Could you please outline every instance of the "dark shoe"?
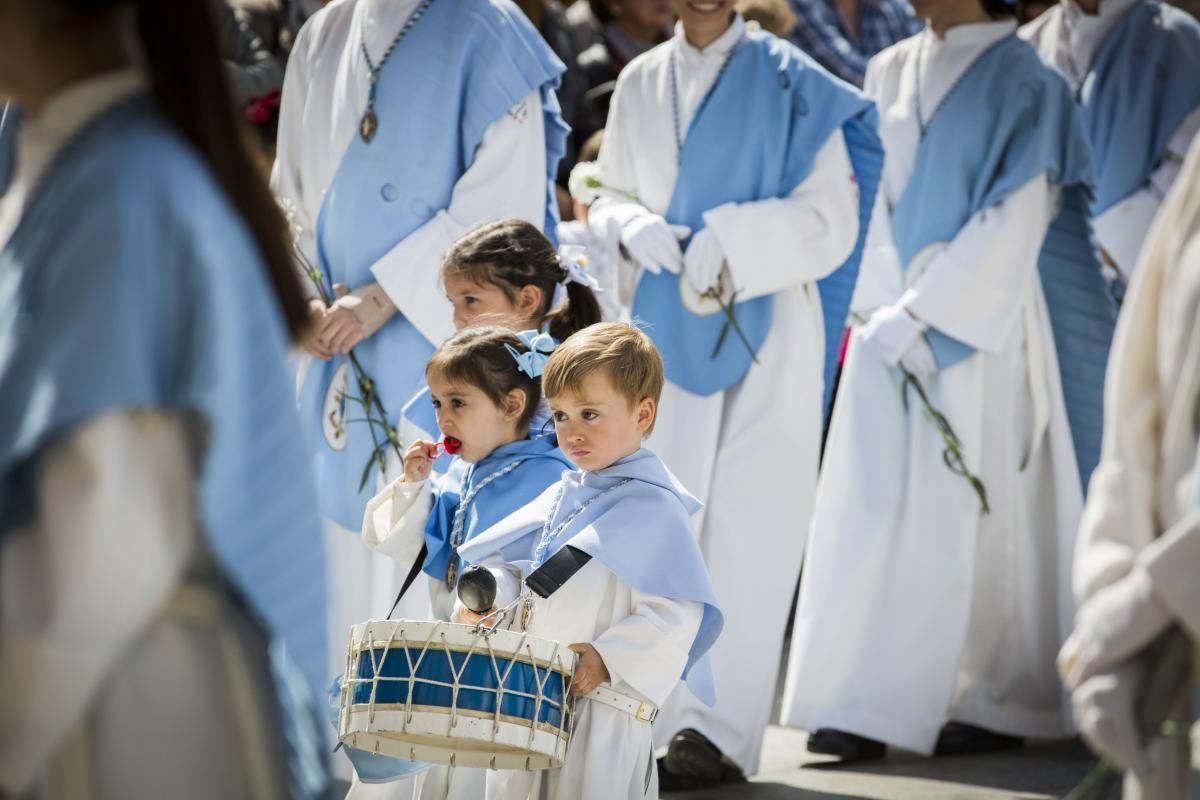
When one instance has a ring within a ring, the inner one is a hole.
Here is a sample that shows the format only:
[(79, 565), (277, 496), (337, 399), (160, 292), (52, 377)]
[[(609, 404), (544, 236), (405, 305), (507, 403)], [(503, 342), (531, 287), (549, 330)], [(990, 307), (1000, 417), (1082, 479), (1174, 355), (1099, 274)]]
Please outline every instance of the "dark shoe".
[(701, 788), (701, 784), (694, 779), (685, 777), (670, 771), (666, 766), (666, 757), (661, 757), (656, 760), (659, 782), (659, 792), (687, 791), (692, 789)]
[(672, 783), (678, 782), (678, 787), (691, 789), (716, 786), (725, 783), (736, 783), (745, 782), (746, 778), (741, 768), (726, 756), (704, 735), (693, 729), (683, 729), (671, 739), (666, 756), (660, 762), (660, 789), (667, 790), (663, 782), (665, 774)]
[(853, 762), (878, 759), (883, 758), (886, 752), (885, 744), (876, 740), (840, 730), (828, 728), (821, 728), (811, 733), (807, 743), (808, 750), (812, 753), (835, 756), (846, 762)]
[(935, 755), (960, 755), (996, 752), (1021, 748), (1024, 744), (1023, 738), (998, 733), (966, 723), (949, 722), (941, 730), (935, 748)]

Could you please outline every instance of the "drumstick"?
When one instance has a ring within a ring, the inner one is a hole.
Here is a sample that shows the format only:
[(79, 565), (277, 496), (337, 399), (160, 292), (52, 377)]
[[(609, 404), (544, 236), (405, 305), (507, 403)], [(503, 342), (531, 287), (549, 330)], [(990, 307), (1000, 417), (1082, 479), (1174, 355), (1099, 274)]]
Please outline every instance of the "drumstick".
[(486, 614), (490, 612), (494, 605), (497, 593), (497, 581), (493, 574), (488, 570), (478, 566), (471, 566), (463, 572), (458, 582), (457, 593), (460, 600), (469, 610), (476, 614)]

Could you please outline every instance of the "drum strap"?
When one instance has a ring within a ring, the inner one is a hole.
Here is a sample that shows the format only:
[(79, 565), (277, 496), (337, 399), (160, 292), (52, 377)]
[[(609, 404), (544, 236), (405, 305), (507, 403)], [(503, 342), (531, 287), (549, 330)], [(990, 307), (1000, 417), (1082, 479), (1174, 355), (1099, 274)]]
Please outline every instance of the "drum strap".
[(412, 565), (387, 616), (389, 620), (395, 612), (401, 600), (413, 583), (421, 573), (428, 551), (427, 546), (423, 544)]
[(559, 589), (584, 566), (591, 560), (592, 556), (573, 546), (567, 544), (526, 578), (525, 583), (538, 597), (547, 598)]

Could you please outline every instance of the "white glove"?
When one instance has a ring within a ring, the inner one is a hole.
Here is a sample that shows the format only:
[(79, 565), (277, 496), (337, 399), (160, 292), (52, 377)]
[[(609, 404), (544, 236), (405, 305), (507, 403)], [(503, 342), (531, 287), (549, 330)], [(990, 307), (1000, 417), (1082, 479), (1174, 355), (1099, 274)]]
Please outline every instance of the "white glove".
[(722, 268), (725, 262), (725, 255), (719, 241), (711, 229), (705, 228), (694, 235), (684, 256), (684, 275), (698, 294), (702, 294), (708, 290), (717, 286)]
[(1143, 777), (1147, 774), (1149, 763), (1138, 728), (1135, 703), (1141, 694), (1144, 672), (1140, 664), (1128, 663), (1119, 668), (1093, 676), (1073, 691), (1071, 697), (1074, 716), (1081, 735), (1093, 750), (1109, 758), (1122, 768)]
[(918, 378), (923, 379), (935, 374), (938, 370), (935, 354), (923, 335), (918, 337), (901, 358), (900, 362), (903, 367)]
[(677, 274), (681, 272), (683, 264), (683, 254), (678, 241), (690, 235), (690, 227), (669, 225), (659, 214), (640, 214), (627, 222), (621, 229), (621, 240), (632, 259), (649, 272), (657, 274), (664, 269)]
[(877, 354), (886, 365), (893, 367), (903, 358), (914, 345), (921, 341), (925, 328), (924, 324), (909, 314), (903, 305), (897, 304), (877, 309), (863, 328), (862, 335), (862, 342)]
[(1126, 576), (1101, 590), (1083, 604), (1077, 612), (1075, 629), (1061, 649), (1058, 661), (1060, 673), (1068, 689), (1074, 689), (1093, 676), (1131, 658), (1157, 638), (1171, 623), (1171, 614), (1154, 594), (1150, 575), (1141, 567), (1136, 565)]

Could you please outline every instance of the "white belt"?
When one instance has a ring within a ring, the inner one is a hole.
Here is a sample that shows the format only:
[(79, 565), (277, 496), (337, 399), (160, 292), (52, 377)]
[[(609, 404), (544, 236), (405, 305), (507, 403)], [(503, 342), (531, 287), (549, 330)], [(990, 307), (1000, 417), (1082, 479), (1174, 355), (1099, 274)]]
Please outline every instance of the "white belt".
[(629, 714), (637, 720), (648, 724), (653, 722), (660, 709), (653, 703), (625, 694), (602, 684), (582, 698), (601, 703)]

